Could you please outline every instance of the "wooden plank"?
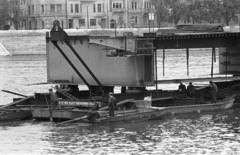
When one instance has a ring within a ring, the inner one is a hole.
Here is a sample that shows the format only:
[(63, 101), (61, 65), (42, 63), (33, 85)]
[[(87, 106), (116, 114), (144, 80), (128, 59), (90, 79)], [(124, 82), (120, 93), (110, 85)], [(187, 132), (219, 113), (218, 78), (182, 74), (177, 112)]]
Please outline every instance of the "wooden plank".
[[(122, 101), (121, 101), (116, 104), (116, 106), (118, 106), (126, 103), (129, 102), (133, 101), (135, 99), (127, 99)], [(104, 107), (99, 109), (99, 111), (105, 110), (109, 107), (107, 106)]]
[(0, 111), (1, 110), (5, 108), (10, 106), (15, 105), (29, 99), (35, 97), (33, 96), (29, 96), (27, 97), (14, 102), (8, 104), (0, 107)]
[(199, 90), (209, 87), (209, 85), (204, 85), (206, 86), (196, 87), (195, 90)]
[(174, 99), (174, 97), (165, 97), (161, 98), (156, 98), (151, 100), (151, 101), (155, 101), (166, 100)]
[(10, 91), (6, 90), (1, 90), (4, 92), (12, 94), (17, 95), (24, 97), (28, 97), (25, 95), (21, 94)]

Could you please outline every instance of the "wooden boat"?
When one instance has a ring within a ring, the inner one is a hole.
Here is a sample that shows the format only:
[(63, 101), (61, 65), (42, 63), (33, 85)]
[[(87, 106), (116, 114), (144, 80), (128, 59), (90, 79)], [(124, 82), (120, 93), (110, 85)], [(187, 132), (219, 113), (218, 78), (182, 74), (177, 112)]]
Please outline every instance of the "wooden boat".
[[(222, 110), (227, 109), (233, 107), (234, 97), (236, 96), (230, 96), (216, 103), (201, 102), (201, 103), (196, 105), (194, 101), (192, 105), (168, 106), (170, 107), (155, 107), (151, 106), (151, 102), (153, 101), (145, 100), (133, 101), (127, 102), (120, 107), (118, 107), (119, 109), (115, 111), (115, 116), (113, 117), (109, 117), (109, 115), (108, 111), (104, 110), (100, 110), (84, 116), (68, 121), (67, 122), (77, 121), (93, 123), (100, 123), (121, 122), (128, 122), (139, 121), (155, 119), (163, 116), (169, 114), (173, 115), (174, 114), (181, 114), (186, 113), (207, 111)], [(171, 98), (166, 98), (169, 99), (173, 99)], [(193, 99), (188, 99), (191, 100)], [(65, 122), (61, 123), (62, 124)]]
[[(91, 102), (88, 100), (80, 100), (76, 101), (66, 100), (61, 100), (57, 102), (59, 103), (59, 107), (53, 109), (50, 107), (47, 108), (37, 107), (31, 109), (32, 117), (36, 119), (52, 119), (50, 118), (57, 120), (71, 120), (88, 115), (92, 115), (96, 113), (96, 110), (94, 110), (96, 104), (100, 104), (96, 102)], [(120, 102), (117, 104), (126, 103), (126, 101), (133, 101), (128, 99), (129, 100), (125, 100), (122, 102)]]
[[(28, 101), (34, 97), (32, 96), (26, 96), (25, 98), (21, 99), (19, 99), (13, 102), (6, 105), (1, 106), (0, 109), (0, 121), (8, 121), (25, 119), (30, 118), (32, 117), (31, 113), (31, 109), (30, 107), (25, 107), (27, 106), (29, 105), (29, 103)], [(22, 106), (26, 106), (24, 107)]]
[(15, 109), (11, 108), (12, 109), (7, 109), (0, 111), (0, 122), (3, 121), (9, 121), (18, 120), (27, 119), (32, 117), (31, 112), (31, 110), (30, 109), (16, 108)]
[(144, 104), (150, 102), (148, 101), (134, 101), (134, 109), (138, 109), (134, 113), (120, 112), (116, 113), (114, 117), (110, 117), (100, 111), (98, 111), (99, 115), (94, 115), (95, 118), (92, 118), (92, 116), (88, 118), (89, 122), (96, 123), (117, 122), (121, 122), (138, 121), (155, 119), (168, 114), (181, 114), (186, 113), (197, 112), (199, 113), (203, 111), (207, 111), (222, 110), (227, 109), (233, 107), (234, 97), (236, 96), (230, 96), (223, 99), (223, 100), (216, 103), (202, 102), (201, 104), (197, 104), (180, 106), (160, 107), (157, 107), (149, 106), (149, 104)]
[(60, 120), (65, 120), (74, 119), (88, 115), (92, 113), (92, 111), (87, 109), (82, 109), (64, 108), (59, 109), (43, 108), (34, 108), (31, 110), (32, 116), (33, 118), (38, 119), (43, 119), (41, 120), (47, 119)]

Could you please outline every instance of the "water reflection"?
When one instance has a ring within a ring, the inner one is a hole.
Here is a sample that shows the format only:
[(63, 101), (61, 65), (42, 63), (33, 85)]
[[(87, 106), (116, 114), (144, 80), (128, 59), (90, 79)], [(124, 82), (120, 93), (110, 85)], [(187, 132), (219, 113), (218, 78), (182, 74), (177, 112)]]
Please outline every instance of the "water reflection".
[(117, 154), (185, 154), (235, 154), (240, 153), (239, 146), (240, 148), (240, 144), (239, 142), (240, 138), (237, 126), (239, 125), (238, 116), (239, 118), (239, 111), (230, 110), (219, 114), (214, 114), (212, 113), (206, 114), (178, 115), (177, 117), (173, 116), (171, 118), (158, 120), (154, 120), (146, 122), (128, 123), (120, 123), (100, 125), (85, 124), (79, 123), (74, 123), (60, 127), (55, 127), (52, 123), (51, 134), (41, 140), (49, 142), (52, 149), (48, 149), (47, 153), (63, 153), (76, 154), (74, 153), (83, 154)]
[(1, 133), (0, 137), (1, 147), (0, 152), (4, 154), (9, 153), (17, 153), (32, 154), (36, 153), (49, 154), (236, 154), (240, 153), (239, 118), (239, 110), (232, 109), (218, 113), (214, 112), (201, 114), (188, 114), (173, 116), (156, 120), (141, 122), (105, 124), (101, 125), (91, 124), (75, 123), (67, 124), (63, 126), (57, 127), (55, 123), (45, 122), (41, 122), (32, 120), (8, 123), (0, 123), (0, 129)]

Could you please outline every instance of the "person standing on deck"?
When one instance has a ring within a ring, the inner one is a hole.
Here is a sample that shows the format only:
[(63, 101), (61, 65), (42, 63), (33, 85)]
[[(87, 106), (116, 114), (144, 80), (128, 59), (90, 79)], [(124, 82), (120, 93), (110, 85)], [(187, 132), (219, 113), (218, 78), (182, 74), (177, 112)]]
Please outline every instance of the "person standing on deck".
[(186, 86), (184, 84), (180, 83), (178, 90), (180, 92), (185, 92), (186, 90)]
[(50, 100), (52, 108), (52, 109), (56, 109), (55, 108), (57, 105), (58, 98), (56, 94), (56, 92), (55, 94), (51, 88), (49, 90), (50, 96)]
[(187, 87), (187, 93), (188, 97), (193, 98), (195, 95), (195, 89), (193, 85), (192, 86), (192, 82), (189, 82), (189, 85)]
[(109, 117), (114, 117), (114, 110), (116, 106), (116, 98), (110, 94), (109, 95), (108, 103), (109, 113)]
[(211, 97), (212, 103), (216, 103), (217, 101), (217, 96), (218, 88), (216, 84), (211, 81), (209, 81), (211, 89)]

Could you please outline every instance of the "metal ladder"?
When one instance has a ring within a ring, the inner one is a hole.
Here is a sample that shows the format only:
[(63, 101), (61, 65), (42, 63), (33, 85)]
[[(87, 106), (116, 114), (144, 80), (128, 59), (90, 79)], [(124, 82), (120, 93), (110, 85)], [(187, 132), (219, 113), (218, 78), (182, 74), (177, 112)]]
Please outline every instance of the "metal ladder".
[(53, 87), (51, 87), (63, 95), (72, 100), (79, 100), (79, 99), (70, 94), (63, 90), (59, 88)]

